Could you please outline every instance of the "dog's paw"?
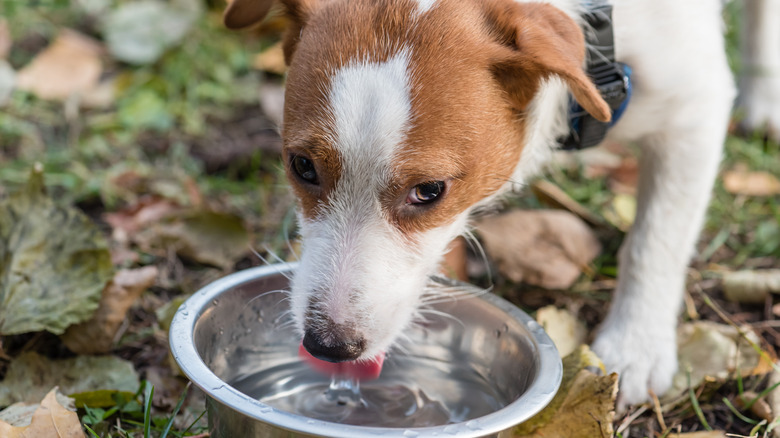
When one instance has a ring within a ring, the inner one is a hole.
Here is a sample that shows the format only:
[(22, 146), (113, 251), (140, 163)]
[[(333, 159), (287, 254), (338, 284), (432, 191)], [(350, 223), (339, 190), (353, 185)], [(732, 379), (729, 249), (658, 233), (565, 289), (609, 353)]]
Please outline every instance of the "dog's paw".
[(644, 402), (650, 399), (649, 389), (659, 396), (669, 389), (677, 369), (676, 333), (673, 328), (662, 330), (651, 324), (637, 324), (637, 320), (625, 323), (605, 323), (591, 347), (601, 359), (609, 372), (618, 372), (619, 378), (618, 411), (623, 411), (628, 406)]
[(740, 92), (739, 105), (743, 113), (743, 118), (740, 123), (740, 129), (747, 132), (765, 132), (769, 138), (780, 142), (780, 76), (767, 76), (753, 76), (743, 78)]

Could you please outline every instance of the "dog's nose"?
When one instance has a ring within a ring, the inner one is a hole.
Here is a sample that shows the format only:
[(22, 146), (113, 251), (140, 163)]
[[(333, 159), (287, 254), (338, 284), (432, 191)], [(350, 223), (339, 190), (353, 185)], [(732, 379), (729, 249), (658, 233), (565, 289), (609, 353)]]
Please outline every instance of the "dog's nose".
[(302, 343), (305, 349), (313, 356), (318, 359), (335, 363), (356, 360), (365, 350), (365, 341), (362, 337), (357, 339), (351, 339), (347, 338), (331, 343), (325, 343), (320, 335), (310, 330), (306, 330)]

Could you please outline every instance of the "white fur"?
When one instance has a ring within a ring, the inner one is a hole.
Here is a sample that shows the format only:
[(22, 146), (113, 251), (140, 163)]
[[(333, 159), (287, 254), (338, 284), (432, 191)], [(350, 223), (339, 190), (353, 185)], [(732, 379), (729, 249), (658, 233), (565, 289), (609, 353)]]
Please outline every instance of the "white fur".
[(417, 11), (416, 11), (418, 15), (421, 15), (427, 12), (435, 6), (437, 0), (415, 0), (417, 4)]
[[(302, 325), (310, 297), (317, 295), (321, 298), (321, 312), (337, 324), (353, 325), (366, 341), (366, 350), (361, 358), (368, 358), (387, 350), (414, 316), (428, 274), (434, 271), (446, 246), (463, 228), (466, 218), (465, 213), (457, 223), (440, 227), (416, 238), (421, 241), (418, 249), (411, 248), (408, 239), (388, 219), (381, 208), (379, 196), (391, 177), (392, 156), (403, 141), (411, 119), (411, 103), (408, 72), (409, 51), (403, 50), (385, 62), (379, 63), (366, 60), (349, 64), (333, 74), (329, 96), (329, 107), (333, 117), (331, 142), (340, 154), (342, 173), (336, 187), (330, 195), (327, 209), (315, 221), (300, 217), (303, 246), (299, 269), (291, 285), (291, 303), (295, 321)], [(307, 323), (324, 327), (322, 321), (314, 320)], [(326, 343), (330, 340), (326, 332), (322, 337)]]
[(743, 0), (744, 11), (742, 23), (741, 50), (742, 58), (739, 102), (742, 109), (744, 118), (742, 122), (743, 127), (750, 130), (767, 130), (769, 135), (776, 140), (780, 140), (780, 0)]

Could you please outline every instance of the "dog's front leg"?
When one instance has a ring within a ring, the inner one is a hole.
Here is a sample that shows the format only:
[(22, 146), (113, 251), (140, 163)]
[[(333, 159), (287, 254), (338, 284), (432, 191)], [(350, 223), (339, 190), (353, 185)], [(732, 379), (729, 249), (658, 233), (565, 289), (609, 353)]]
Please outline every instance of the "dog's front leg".
[(636, 220), (619, 253), (619, 280), (610, 310), (597, 336), (593, 346), (610, 370), (620, 373), (619, 408), (648, 400), (648, 388), (661, 396), (670, 386), (677, 367), (676, 326), (685, 285), (686, 271), (705, 213), (720, 159), (730, 103), (725, 100), (718, 105), (720, 109), (702, 117), (707, 126), (671, 129), (647, 138), (642, 142), (637, 214)]

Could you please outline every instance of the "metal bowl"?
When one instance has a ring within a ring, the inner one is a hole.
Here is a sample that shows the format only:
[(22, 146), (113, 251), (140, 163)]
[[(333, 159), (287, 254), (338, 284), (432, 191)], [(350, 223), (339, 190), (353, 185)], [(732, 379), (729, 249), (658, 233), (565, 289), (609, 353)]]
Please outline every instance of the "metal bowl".
[[(548, 404), (558, 389), (562, 375), (562, 364), (553, 342), (533, 319), (510, 303), (492, 294), (441, 302), (435, 306), (437, 313), (429, 315), (425, 324), (419, 324), (407, 330), (408, 337), (398, 350), (390, 353), (377, 384), (381, 385), (385, 375), (402, 375), (423, 381), (429, 380), (429, 369), (413, 368), (422, 363), (434, 363), (445, 383), (452, 386), (445, 391), (452, 400), (444, 400), (445, 405), (476, 397), (471, 393), (457, 390), (462, 373), (447, 374), (447, 364), (460, 364), (489, 384), (502, 403), (484, 415), (456, 423), (422, 427), (390, 427), (360, 426), (324, 421), (284, 411), (259, 401), (256, 392), (250, 396), (235, 387), (248, 376), (287, 363), (297, 362), (300, 339), (289, 322), (289, 314), (284, 293), (274, 293), (288, 287), (288, 278), (296, 265), (279, 264), (245, 270), (229, 275), (202, 288), (178, 309), (170, 328), (170, 344), (174, 358), (186, 375), (206, 393), (211, 436), (216, 438), (335, 437), (341, 438), (386, 436), (409, 437), (493, 437), (510, 436), (512, 427), (526, 420)], [(425, 358), (426, 362), (410, 360), (404, 358)]]

